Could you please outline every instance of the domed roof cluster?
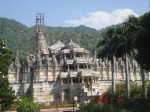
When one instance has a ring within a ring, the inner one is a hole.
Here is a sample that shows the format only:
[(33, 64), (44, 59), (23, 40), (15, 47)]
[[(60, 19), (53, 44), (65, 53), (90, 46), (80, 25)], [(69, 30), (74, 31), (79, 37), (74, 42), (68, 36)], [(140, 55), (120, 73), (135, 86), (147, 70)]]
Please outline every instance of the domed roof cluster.
[(72, 40), (64, 46), (63, 49), (71, 49), (76, 48), (80, 48), (80, 46), (76, 43), (72, 42)]

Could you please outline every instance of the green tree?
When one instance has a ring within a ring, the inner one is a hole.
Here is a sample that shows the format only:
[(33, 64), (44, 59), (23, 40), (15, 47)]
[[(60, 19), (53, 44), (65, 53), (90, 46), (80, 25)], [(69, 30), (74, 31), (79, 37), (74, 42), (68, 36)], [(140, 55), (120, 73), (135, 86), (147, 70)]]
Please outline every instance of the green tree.
[(6, 45), (2, 39), (0, 39), (0, 75), (2, 76), (3, 75), (7, 75), (8, 71), (8, 68), (13, 59), (12, 52), (8, 49)]
[(2, 106), (2, 110), (7, 109), (8, 109), (13, 102), (14, 98), (15, 98), (14, 93), (14, 92), (10, 86), (10, 85), (7, 78), (3, 78), (5, 77), (5, 74), (6, 76), (8, 72), (8, 68), (13, 59), (12, 54), (10, 50), (8, 50), (6, 45), (2, 39), (0, 39), (0, 102)]
[(132, 16), (130, 16), (124, 21), (122, 29), (122, 33), (118, 35), (119, 39), (119, 43), (116, 50), (117, 51), (116, 54), (117, 52), (116, 56), (119, 57), (125, 58), (124, 59), (125, 63), (125, 67), (126, 81), (126, 98), (129, 99), (130, 97), (130, 90), (129, 75), (128, 59), (128, 57), (132, 56), (131, 55), (135, 50), (135, 43), (134, 45), (135, 40), (135, 36), (134, 36), (137, 32), (137, 27), (134, 25), (132, 24), (137, 22), (137, 18), (136, 17), (131, 15)]
[(39, 110), (36, 104), (29, 98), (23, 97), (25, 98), (21, 98), (21, 100), (17, 109), (17, 112), (39, 112)]
[(97, 46), (102, 48), (99, 50), (101, 50), (98, 55), (100, 57), (105, 58), (103, 57), (108, 57), (108, 60), (110, 56), (111, 58), (111, 69), (112, 73), (111, 71), (112, 75), (112, 93), (113, 101), (115, 101), (115, 79), (114, 75), (115, 77), (114, 72), (114, 56), (112, 52), (114, 46), (113, 45), (111, 41), (113, 40), (113, 38), (115, 30), (114, 28), (109, 28), (106, 32), (102, 34), (103, 36), (103, 40), (100, 41)]
[(103, 35), (103, 40), (102, 40), (98, 43), (97, 47), (101, 47), (100, 51), (98, 55), (98, 56), (104, 58), (102, 57), (107, 57), (110, 61), (111, 59), (111, 65), (112, 81), (112, 94), (113, 102), (115, 102), (115, 82), (114, 67), (114, 57), (116, 54), (116, 50), (118, 45), (119, 39), (118, 41), (118, 36), (122, 31), (120, 27), (116, 27), (118, 28), (110, 28), (105, 32), (101, 35)]
[(0, 103), (2, 108), (0, 109), (5, 110), (11, 107), (11, 105), (13, 102), (13, 101), (15, 98), (14, 92), (10, 86), (10, 85), (7, 78), (2, 78), (4, 77), (0, 76)]
[[(137, 48), (139, 47), (136, 47), (140, 45), (139, 44), (136, 45), (137, 42), (138, 44), (138, 40), (139, 35), (142, 35), (140, 34), (145, 35), (143, 34), (142, 34), (144, 29), (142, 25), (141, 26), (142, 21), (141, 23), (141, 18), (143, 18), (143, 16), (139, 18), (138, 18), (134, 16), (130, 16), (126, 22), (125, 23), (127, 27), (128, 30), (126, 31), (129, 31), (129, 35), (128, 36), (130, 40), (129, 41), (127, 45), (128, 47), (129, 45), (129, 50), (130, 50), (135, 51), (137, 52), (133, 52), (131, 53), (134, 53), (135, 56), (136, 54), (136, 59), (139, 55), (139, 52)], [(149, 69), (147, 69), (142, 66), (141, 68), (142, 82), (143, 97), (146, 98), (147, 98), (147, 92), (145, 73), (144, 69), (147, 70)], [(131, 51), (129, 51), (128, 54), (130, 53), (132, 52)], [(142, 47), (144, 46), (139, 46)]]
[(136, 58), (138, 62), (139, 64), (140, 62), (141, 67), (146, 70), (150, 70), (150, 57), (149, 59), (150, 53), (150, 48), (149, 50), (150, 46), (150, 43), (149, 45), (150, 39), (150, 12), (146, 13), (142, 16), (140, 17), (139, 18), (139, 23), (138, 25), (140, 26), (141, 30), (140, 29), (137, 35), (136, 43), (136, 47), (138, 52), (137, 53)]

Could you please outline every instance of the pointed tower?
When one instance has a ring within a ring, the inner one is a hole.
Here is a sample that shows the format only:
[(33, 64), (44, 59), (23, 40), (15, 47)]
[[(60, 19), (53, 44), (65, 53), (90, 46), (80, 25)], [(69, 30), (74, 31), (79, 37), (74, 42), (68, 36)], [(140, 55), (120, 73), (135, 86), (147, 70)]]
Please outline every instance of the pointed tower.
[(48, 51), (47, 35), (45, 31), (44, 20), (44, 14), (38, 13), (37, 12), (36, 19), (36, 23), (35, 36), (36, 40), (34, 52), (35, 52), (35, 56), (37, 56), (40, 50), (41, 55), (44, 55), (42, 56), (47, 55), (48, 55), (49, 52)]

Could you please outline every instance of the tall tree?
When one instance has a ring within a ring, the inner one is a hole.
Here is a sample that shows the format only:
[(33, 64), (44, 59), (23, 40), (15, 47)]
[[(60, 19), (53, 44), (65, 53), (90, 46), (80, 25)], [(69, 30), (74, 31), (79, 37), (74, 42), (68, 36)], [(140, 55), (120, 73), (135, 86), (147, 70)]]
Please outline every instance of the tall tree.
[(120, 29), (119, 26), (117, 29), (111, 28), (109, 28), (106, 32), (102, 34), (103, 36), (103, 40), (101, 40), (97, 46), (97, 47), (101, 47), (100, 51), (99, 52), (98, 56), (102, 58), (107, 57), (110, 61), (111, 59), (111, 65), (112, 81), (112, 93), (113, 103), (115, 103), (115, 79), (114, 68), (115, 70), (114, 65), (114, 60), (115, 50), (117, 46), (118, 40), (118, 38), (116, 34), (115, 34), (117, 31), (117, 34)]
[(118, 57), (123, 57), (124, 55), (125, 62), (125, 66), (126, 82), (126, 98), (129, 99), (130, 95), (130, 88), (129, 75), (128, 58), (129, 54), (131, 57), (131, 53), (134, 52), (134, 47), (135, 49), (134, 42), (135, 40), (134, 35), (136, 34), (137, 30), (136, 26), (132, 23), (136, 23), (137, 22), (137, 18), (136, 17), (131, 15), (132, 16), (129, 16), (125, 22), (123, 24), (123, 31), (121, 35), (119, 35), (120, 39), (119, 40), (119, 44), (117, 49), (117, 53), (116, 51)]
[[(150, 47), (150, 45), (149, 43), (144, 43), (143, 45), (143, 41), (141, 39), (144, 35), (144, 37), (149, 35), (150, 37), (150, 34), (148, 28), (150, 28), (150, 24), (149, 19), (150, 19), (150, 15), (146, 14), (145, 15), (138, 18), (134, 16), (130, 16), (127, 20), (126, 22), (125, 20), (125, 26), (127, 26), (128, 37), (129, 39), (128, 44), (125, 46), (129, 46), (129, 49), (128, 54), (135, 50), (136, 48), (136, 59), (140, 62), (141, 68), (142, 81), (143, 97), (146, 98), (147, 98), (147, 94), (146, 79), (145, 73), (143, 69), (148, 70), (148, 67), (144, 65), (142, 65), (143, 63), (143, 58), (145, 61), (146, 56), (145, 58), (139, 56), (144, 54), (140, 54), (141, 52), (143, 53), (143, 48), (145, 48), (147, 49), (147, 51), (147, 52), (144, 51), (146, 55), (147, 55), (147, 54), (149, 50), (148, 48)], [(149, 40), (145, 40), (146, 42)], [(149, 57), (146, 58), (149, 59)], [(142, 46), (141, 44), (142, 42)], [(147, 46), (148, 44), (149, 46)], [(145, 46), (146, 44), (146, 47)]]
[(6, 45), (3, 40), (0, 39), (0, 103), (2, 107), (2, 110), (9, 108), (10, 105), (13, 101), (15, 97), (14, 94), (14, 92), (10, 86), (7, 78), (3, 78), (5, 77), (6, 74), (7, 76), (8, 68), (9, 66), (12, 61), (13, 57), (12, 56), (11, 51), (8, 50)]
[(149, 44), (150, 40), (150, 12), (146, 13), (142, 16), (140, 17), (139, 18), (139, 25), (141, 28), (141, 30), (139, 30), (136, 41), (136, 47), (138, 52), (137, 53), (136, 58), (138, 62), (142, 68), (148, 71), (150, 70), (150, 57), (149, 59), (150, 53), (150, 48), (149, 50), (150, 46), (150, 42)]
[(136, 42), (136, 46), (137, 52), (136, 57), (135, 57), (138, 62), (140, 64), (142, 71), (141, 69), (142, 78), (142, 82), (143, 96), (146, 100), (147, 96), (147, 93), (146, 78), (145, 74), (148, 72), (149, 72), (150, 68), (150, 57), (149, 59), (150, 51), (149, 49), (150, 45), (149, 43), (150, 39), (150, 31), (149, 33), (150, 29), (150, 12), (146, 13), (143, 16), (139, 17), (138, 22), (138, 24), (137, 24), (139, 28), (137, 29), (139, 29), (136, 35), (137, 36), (136, 40), (135, 44)]
[(8, 49), (6, 45), (2, 39), (0, 39), (0, 76), (5, 75), (7, 75), (8, 71), (8, 68), (13, 59), (12, 52)]

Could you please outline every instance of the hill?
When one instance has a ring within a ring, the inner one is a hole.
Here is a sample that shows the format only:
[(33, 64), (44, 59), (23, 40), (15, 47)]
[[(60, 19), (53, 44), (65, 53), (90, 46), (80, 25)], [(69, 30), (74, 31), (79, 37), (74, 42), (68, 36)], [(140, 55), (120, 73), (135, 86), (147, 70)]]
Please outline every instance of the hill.
[[(32, 50), (32, 46), (34, 42), (34, 26), (30, 28), (20, 23), (13, 19), (1, 18), (0, 19), (0, 38), (4, 39), (8, 47), (9, 48), (13, 51), (14, 55), (17, 51), (19, 53), (19, 57), (22, 58), (24, 58), (28, 55), (26, 54)], [(51, 45), (57, 41), (59, 40), (65, 43), (69, 42), (71, 39), (75, 42), (79, 44), (80, 46), (90, 50), (93, 54), (96, 49), (96, 46), (102, 36), (101, 37), (100, 31), (97, 30), (92, 28), (81, 25), (82, 26), (74, 27), (54, 27), (46, 26), (46, 31), (48, 35), (49, 41), (50, 39), (49, 44)]]

